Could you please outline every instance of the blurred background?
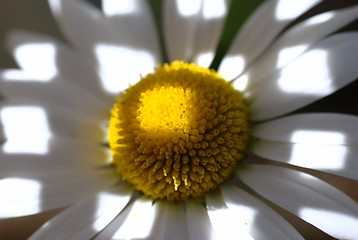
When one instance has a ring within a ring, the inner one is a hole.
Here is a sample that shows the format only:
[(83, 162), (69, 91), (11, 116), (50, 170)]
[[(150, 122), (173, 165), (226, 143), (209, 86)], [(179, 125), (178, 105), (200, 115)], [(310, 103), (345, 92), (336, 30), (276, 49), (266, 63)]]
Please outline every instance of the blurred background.
[[(16, 29), (23, 29), (49, 35), (64, 40), (51, 14), (46, 0), (1, 0), (0, 5), (0, 69), (12, 68), (16, 68), (17, 66), (12, 57), (6, 50), (5, 45), (6, 32)], [(299, 112), (337, 112), (349, 114), (358, 115), (358, 80), (355, 81), (332, 95), (299, 110)], [(7, 220), (0, 220), (0, 239), (25, 239), (51, 217), (61, 211), (61, 210), (51, 211), (31, 216), (11, 219)], [(358, 201), (358, 183), (342, 178), (334, 178), (330, 175), (317, 172), (311, 172), (316, 176), (320, 177), (344, 191), (356, 201)], [(308, 224), (304, 223), (282, 209), (277, 210), (288, 219), (307, 239), (329, 239), (329, 237)], [(357, 4), (357, 0), (325, 0), (316, 11), (321, 11), (325, 9), (332, 9)], [(356, 21), (339, 31), (358, 31), (358, 21)], [(88, 0), (99, 9), (101, 5), (100, 0)], [(358, 49), (353, 49), (353, 51), (358, 51)], [(357, 65), (357, 63), (351, 63)]]

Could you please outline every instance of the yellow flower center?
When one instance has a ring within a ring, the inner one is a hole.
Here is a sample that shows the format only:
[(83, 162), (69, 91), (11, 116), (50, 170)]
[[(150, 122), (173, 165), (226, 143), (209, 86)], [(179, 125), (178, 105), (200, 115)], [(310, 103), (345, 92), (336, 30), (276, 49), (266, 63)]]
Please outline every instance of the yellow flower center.
[(243, 158), (248, 140), (248, 127), (247, 110), (240, 92), (234, 89), (231, 84), (224, 80), (214, 71), (199, 67), (194, 64), (179, 62), (175, 62), (161, 66), (154, 73), (146, 76), (120, 96), (112, 110), (109, 129), (109, 140), (114, 162), (121, 177), (132, 184), (138, 190), (154, 199), (183, 200), (189, 197), (199, 198), (204, 196), (206, 192), (216, 189), (221, 183), (229, 179), (238, 163)]

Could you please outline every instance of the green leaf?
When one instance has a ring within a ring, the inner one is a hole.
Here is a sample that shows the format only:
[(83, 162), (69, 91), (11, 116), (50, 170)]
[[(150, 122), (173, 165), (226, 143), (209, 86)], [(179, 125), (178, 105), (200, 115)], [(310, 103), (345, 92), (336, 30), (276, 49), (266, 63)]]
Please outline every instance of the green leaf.
[(162, 13), (163, 0), (148, 0), (148, 3), (152, 11), (153, 16), (156, 29), (157, 29), (157, 34), (159, 41), (161, 52), (162, 62), (164, 63), (168, 62), (168, 58), (166, 50), (164, 40), (163, 27), (162, 18), (163, 20)]

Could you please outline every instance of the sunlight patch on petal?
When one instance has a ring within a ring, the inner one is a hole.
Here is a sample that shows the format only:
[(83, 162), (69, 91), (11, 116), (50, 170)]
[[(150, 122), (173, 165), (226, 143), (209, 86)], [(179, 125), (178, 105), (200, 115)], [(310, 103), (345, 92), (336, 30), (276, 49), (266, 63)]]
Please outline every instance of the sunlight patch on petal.
[(115, 0), (103, 0), (102, 3), (102, 7), (105, 14), (109, 16), (117, 15), (128, 14), (132, 13), (136, 10), (135, 1), (131, 0), (119, 0), (121, 1)]
[[(166, 49), (169, 61), (181, 60), (185, 61), (189, 61), (196, 57), (192, 55), (197, 53), (193, 50), (195, 49), (197, 35), (200, 33), (200, 23), (202, 16), (202, 0), (174, 0), (172, 1), (163, 1), (162, 17), (164, 38)], [(204, 49), (204, 51), (199, 51), (200, 53), (213, 49)], [(216, 32), (215, 29), (213, 35), (216, 36)]]
[[(214, 197), (212, 194), (206, 197), (208, 215), (212, 224), (212, 227), (218, 239), (243, 239), (248, 240), (254, 239), (249, 233), (249, 228), (248, 223), (251, 222), (255, 214), (255, 210), (244, 206), (240, 206), (232, 204), (229, 206), (219, 200), (218, 197)], [(242, 221), (235, 221), (232, 219), (237, 219), (237, 216), (241, 216), (240, 219)]]
[(139, 81), (141, 75), (145, 75), (150, 72), (152, 72), (155, 65), (155, 57), (151, 53), (141, 50), (118, 46), (110, 45), (98, 44), (95, 48), (95, 52), (98, 58), (99, 70), (103, 86), (108, 93), (118, 93), (119, 91), (123, 91), (131, 85), (132, 85)]
[(311, 95), (325, 95), (333, 91), (332, 81), (332, 77), (330, 76), (328, 64), (328, 55), (326, 51), (317, 49), (309, 52), (282, 70), (280, 78), (278, 80), (278, 84), (282, 91), (292, 93), (297, 93)]
[(236, 55), (230, 56), (226, 56), (221, 63), (219, 68), (218, 71), (221, 76), (225, 79), (227, 80), (231, 80), (239, 75), (243, 70), (245, 66), (245, 58), (241, 55)]
[(251, 240), (255, 239), (248, 233), (248, 231), (245, 226), (245, 223), (238, 223), (234, 221), (235, 217), (232, 213), (231, 209), (225, 208), (227, 209), (220, 209), (212, 211), (208, 211), (209, 216), (214, 230), (217, 236), (219, 236), (218, 239), (236, 239)]
[(292, 135), (290, 143), (291, 142), (295, 143), (312, 144), (318, 144), (316, 143), (323, 144), (344, 144), (346, 143), (344, 134), (340, 132), (330, 131), (323, 131), (303, 130), (296, 130)]
[[(202, 4), (201, 10), (196, 19), (193, 18), (191, 25), (195, 28), (191, 29), (194, 31), (194, 39), (193, 44), (189, 42), (187, 49), (190, 49), (191, 51), (188, 56), (188, 60), (193, 61), (200, 66), (207, 68), (210, 66), (215, 56), (215, 53), (222, 33), (228, 6), (229, 8), (230, 0), (204, 0)], [(178, 41), (179, 45), (181, 43)]]
[(51, 133), (49, 129), (47, 117), (46, 113), (43, 108), (39, 107), (28, 106), (24, 107), (5, 107), (1, 110), (0, 114), (2, 123), (4, 126), (5, 137), (8, 138), (3, 147), (6, 153), (21, 153), (42, 154), (46, 154), (48, 151), (48, 142), (51, 137)]
[(346, 148), (333, 147), (328, 145), (338, 145), (346, 143), (344, 134), (340, 132), (326, 131), (298, 130), (293, 133), (290, 142), (297, 143), (293, 147), (291, 159), (288, 163), (295, 165), (300, 165), (302, 161), (306, 160), (307, 162), (305, 166), (313, 168), (317, 168), (340, 169), (344, 168), (344, 161), (346, 158), (347, 152)]
[(123, 190), (122, 194), (116, 194), (109, 192), (103, 192), (98, 195), (97, 200), (97, 206), (95, 216), (100, 216), (95, 220), (93, 224), (93, 228), (97, 231), (100, 231), (106, 227), (115, 217), (120, 211), (112, 211), (109, 209), (121, 209), (125, 207), (129, 200), (131, 195), (131, 190), (129, 189), (123, 188)]
[(202, 2), (201, 0), (176, 0), (176, 6), (180, 15), (185, 16), (183, 17), (188, 17), (196, 14), (200, 11)]
[(291, 61), (300, 54), (306, 50), (309, 46), (305, 45), (297, 45), (299, 46), (294, 46), (281, 49), (278, 55), (277, 68), (281, 68)]
[(277, 19), (281, 21), (284, 20), (294, 19), (295, 18), (302, 14), (302, 12), (303, 12), (307, 10), (319, 1), (315, 0), (303, 0), (297, 1), (293, 4), (291, 0), (280, 0), (277, 5), (275, 15)]
[(275, 161), (282, 162), (302, 167), (320, 170), (353, 179), (357, 179), (355, 171), (357, 165), (354, 156), (358, 153), (354, 146), (338, 145), (305, 144), (277, 142), (258, 140), (252, 148), (252, 152), (261, 157)]
[(227, 8), (226, 5), (225, 0), (204, 0), (203, 5), (203, 15), (204, 19), (208, 19), (219, 18), (223, 17), (227, 12)]
[(243, 204), (232, 201), (227, 201), (229, 200), (225, 199), (226, 200), (225, 202), (228, 208), (227, 212), (228, 210), (234, 217), (234, 215), (239, 216), (237, 220), (236, 224), (244, 226), (248, 231), (252, 231), (251, 227), (253, 226), (249, 225), (254, 222), (256, 211), (255, 209), (249, 206), (247, 206)]
[(312, 17), (306, 21), (305, 25), (314, 25), (321, 24), (328, 21), (333, 18), (336, 14), (337, 13), (331, 12), (325, 12), (327, 13), (320, 14), (316, 16)]
[[(236, 90), (243, 91), (245, 90), (248, 84), (249, 79), (249, 75), (248, 74), (244, 74), (246, 75), (243, 75), (236, 79), (233, 83), (233, 85)], [(244, 94), (245, 96), (245, 91)]]
[(199, 54), (198, 53), (198, 57), (197, 55), (195, 60), (194, 58), (194, 62), (198, 65), (204, 67), (205, 67), (209, 66), (211, 62), (214, 57), (214, 52), (207, 52)]
[(316, 144), (293, 144), (292, 155), (287, 163), (295, 165), (303, 165), (308, 168), (319, 169), (332, 169), (337, 170), (345, 168), (345, 161), (347, 153), (348, 153), (346, 148), (341, 146), (320, 145)]
[(62, 12), (62, 5), (61, 0), (48, 0), (48, 2), (50, 6), (52, 11), (54, 11), (54, 13), (58, 14)]
[(297, 114), (277, 119), (254, 126), (251, 130), (251, 134), (258, 138), (278, 142), (292, 142), (293, 140), (297, 143), (333, 144), (354, 145), (358, 145), (358, 138), (357, 134), (358, 128), (358, 117), (351, 115), (333, 113), (306, 113), (304, 114)]
[(32, 81), (47, 82), (57, 75), (56, 58), (56, 49), (54, 45), (50, 43), (37, 43), (35, 44), (27, 44), (21, 45), (15, 48), (14, 52), (14, 56), (17, 62), (22, 69), (23, 70), (7, 70), (2, 73), (2, 77), (6, 80), (28, 81)]
[[(0, 201), (0, 218), (4, 218), (9, 217), (21, 215), (32, 214), (40, 211), (40, 204), (41, 184), (37, 181), (27, 179), (17, 178), (7, 178), (0, 180), (0, 190), (1, 194)], [(22, 204), (25, 200), (29, 204)], [(38, 199), (38, 201), (33, 201), (33, 199)]]
[(241, 189), (232, 185), (221, 186), (221, 192), (224, 200), (229, 209), (233, 209), (237, 211), (235, 216), (236, 222), (244, 222), (247, 226), (249, 232), (254, 239), (260, 239), (264, 240), (271, 239), (303, 239), (295, 229), (270, 207), (256, 197)]
[(145, 199), (139, 199), (135, 201), (135, 202), (123, 224), (114, 235), (112, 239), (146, 239), (150, 235), (158, 209), (156, 204), (152, 206), (152, 202)]
[[(358, 236), (357, 232), (358, 226), (358, 220), (357, 216), (352, 216), (331, 210), (315, 208), (305, 207), (301, 207), (298, 212), (298, 216), (304, 219), (308, 219), (315, 222), (317, 227), (321, 229), (328, 229), (332, 232), (340, 233), (340, 236), (334, 236), (340, 239), (354, 239)], [(344, 229), (344, 231), (341, 230)]]
[[(30, 240), (47, 239), (92, 239), (95, 235), (109, 224), (124, 208), (130, 198), (131, 190), (128, 186), (120, 186), (106, 190), (102, 186), (101, 188), (88, 195), (86, 194), (75, 200), (71, 205), (71, 206), (61, 212), (51, 219), (31, 236)], [(42, 191), (45, 192), (46, 188)]]
[(255, 154), (263, 158), (307, 168), (322, 170), (352, 179), (357, 179), (357, 163), (356, 158), (358, 151), (356, 147), (357, 143), (358, 118), (356, 116), (333, 113), (307, 113), (305, 114), (298, 114), (263, 123), (255, 126), (252, 130), (252, 135), (260, 140), (256, 141), (250, 150)]

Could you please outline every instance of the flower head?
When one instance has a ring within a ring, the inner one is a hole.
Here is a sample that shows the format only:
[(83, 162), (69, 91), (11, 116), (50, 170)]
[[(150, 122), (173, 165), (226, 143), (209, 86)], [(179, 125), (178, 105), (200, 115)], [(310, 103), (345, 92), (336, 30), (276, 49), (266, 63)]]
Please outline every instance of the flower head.
[(120, 174), (137, 189), (155, 199), (184, 200), (190, 197), (204, 197), (207, 192), (218, 188), (220, 184), (232, 177), (234, 171), (239, 161), (243, 159), (248, 139), (248, 126), (247, 109), (240, 92), (234, 89), (231, 84), (226, 81), (213, 71), (181, 62), (174, 62), (156, 70), (154, 74), (148, 75), (135, 85), (129, 88), (121, 97), (113, 109), (110, 124), (110, 144), (113, 154), (113, 160)]
[[(0, 218), (23, 216), (69, 206), (36, 232), (31, 239), (91, 239), (225, 239), (229, 238), (266, 239), (303, 239), (299, 232), (271, 207), (274, 203), (335, 238), (357, 239), (358, 216), (357, 203), (344, 193), (315, 175), (319, 170), (348, 179), (358, 180), (356, 154), (358, 117), (351, 115), (332, 113), (299, 113), (295, 111), (340, 89), (358, 78), (358, 70), (352, 63), (357, 61), (358, 32), (337, 31), (357, 18), (358, 6), (353, 6), (316, 14), (320, 0), (306, 0), (296, 3), (286, 0), (258, 1), (248, 4), (243, 1), (191, 0), (163, 1), (161, 5), (154, 1), (134, 0), (124, 1), (102, 0), (102, 12), (81, 0), (49, 0), (49, 6), (68, 43), (45, 36), (21, 31), (10, 33), (8, 42), (20, 69), (8, 69), (0, 72), (0, 92), (4, 98), (1, 102), (0, 113), (3, 131), (0, 155)], [(236, 20), (237, 33), (232, 31), (230, 18)], [(228, 45), (228, 34), (233, 37)]]

